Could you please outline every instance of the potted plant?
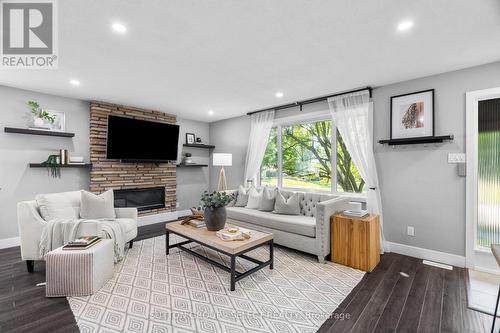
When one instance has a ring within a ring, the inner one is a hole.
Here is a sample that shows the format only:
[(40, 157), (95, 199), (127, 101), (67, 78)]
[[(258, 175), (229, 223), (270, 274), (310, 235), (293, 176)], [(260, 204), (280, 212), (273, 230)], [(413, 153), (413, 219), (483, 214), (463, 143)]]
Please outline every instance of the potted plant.
[(58, 155), (49, 155), (48, 159), (41, 164), (45, 165), (48, 171), (53, 178), (59, 178), (61, 177), (60, 168), (60, 162), (59, 160), (60, 156)]
[(225, 225), (226, 219), (226, 206), (234, 199), (233, 195), (230, 195), (224, 192), (219, 192), (215, 191), (211, 193), (205, 191), (201, 198), (201, 204), (204, 211), (204, 217), (207, 230), (212, 231), (217, 231), (223, 229)]
[(31, 113), (33, 117), (34, 122), (34, 126), (37, 127), (45, 128), (45, 121), (49, 122), (49, 123), (53, 124), (55, 120), (55, 117), (46, 111), (41, 108), (38, 102), (34, 101), (29, 101), (28, 104), (31, 108)]

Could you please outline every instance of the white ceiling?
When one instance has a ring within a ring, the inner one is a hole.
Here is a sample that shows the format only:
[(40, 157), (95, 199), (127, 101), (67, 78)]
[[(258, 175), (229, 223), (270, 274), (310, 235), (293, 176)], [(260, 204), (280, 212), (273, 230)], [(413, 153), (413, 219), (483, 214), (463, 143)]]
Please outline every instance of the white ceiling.
[[(176, 114), (181, 117), (206, 121), (213, 121), (240, 115), (252, 110), (368, 85), (377, 86), (500, 60), (500, 2), (496, 0), (380, 0), (374, 1), (334, 0), (214, 0), (210, 1), (180, 0), (129, 1), (119, 0), (59, 0), (59, 70), (0, 70), (0, 84), (87, 100), (100, 100), (153, 109)], [(405, 18), (415, 22), (413, 29), (405, 33), (398, 33), (395, 26)], [(124, 23), (128, 29), (127, 34), (119, 35), (111, 31), (110, 26), (115, 20)], [(70, 79), (80, 79), (81, 85), (76, 87), (69, 84)], [(284, 91), (284, 97), (278, 100), (274, 95), (276, 91)], [(213, 116), (208, 115), (209, 108), (215, 112)]]

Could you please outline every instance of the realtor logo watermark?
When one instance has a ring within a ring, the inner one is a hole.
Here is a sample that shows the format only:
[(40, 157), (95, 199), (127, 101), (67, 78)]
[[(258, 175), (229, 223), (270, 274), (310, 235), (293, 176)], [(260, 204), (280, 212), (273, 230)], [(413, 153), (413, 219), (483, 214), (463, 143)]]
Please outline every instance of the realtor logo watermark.
[(0, 0), (1, 35), (1, 57), (0, 68), (4, 69), (8, 68), (19, 69), (57, 69), (58, 64), (57, 43), (57, 13), (56, 0)]

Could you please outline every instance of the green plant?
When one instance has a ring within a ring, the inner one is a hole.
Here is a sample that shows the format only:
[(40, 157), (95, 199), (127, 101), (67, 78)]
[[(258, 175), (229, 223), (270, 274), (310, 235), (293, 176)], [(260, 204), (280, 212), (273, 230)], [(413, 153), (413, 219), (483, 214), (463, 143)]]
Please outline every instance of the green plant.
[(231, 195), (224, 192), (219, 192), (215, 191), (211, 193), (205, 191), (202, 196), (200, 202), (203, 208), (217, 208), (224, 207), (229, 204), (233, 199), (234, 201), (234, 195)]
[(58, 160), (59, 155), (49, 155), (47, 160), (41, 164), (44, 164), (47, 168), (48, 173), (54, 178), (60, 178), (61, 175), (60, 170), (60, 163), (59, 165), (57, 158)]
[(35, 117), (49, 121), (50, 123), (54, 123), (55, 119), (55, 117), (46, 111), (41, 108), (38, 102), (34, 101), (29, 101), (28, 104), (31, 108), (31, 112)]

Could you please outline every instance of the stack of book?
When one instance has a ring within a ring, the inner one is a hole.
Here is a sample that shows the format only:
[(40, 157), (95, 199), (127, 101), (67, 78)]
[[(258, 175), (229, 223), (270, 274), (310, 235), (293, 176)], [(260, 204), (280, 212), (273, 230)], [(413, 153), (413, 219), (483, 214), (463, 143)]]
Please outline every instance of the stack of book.
[(203, 220), (190, 220), (187, 224), (196, 228), (200, 228), (205, 227), (205, 221)]
[(369, 215), (369, 212), (366, 210), (345, 210), (343, 213), (343, 215), (350, 217), (361, 218), (363, 218)]
[(82, 250), (87, 249), (94, 245), (101, 240), (101, 238), (97, 236), (83, 236), (79, 238), (78, 238), (73, 241), (68, 242), (67, 244), (63, 246), (63, 250)]

